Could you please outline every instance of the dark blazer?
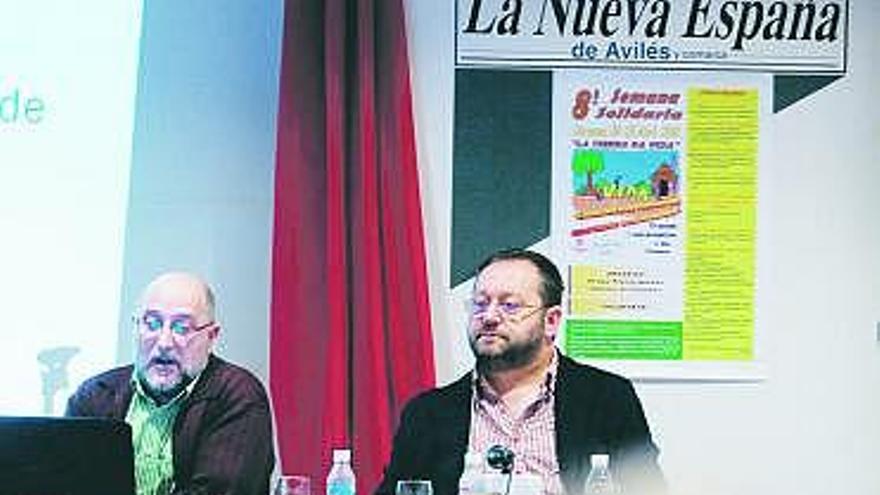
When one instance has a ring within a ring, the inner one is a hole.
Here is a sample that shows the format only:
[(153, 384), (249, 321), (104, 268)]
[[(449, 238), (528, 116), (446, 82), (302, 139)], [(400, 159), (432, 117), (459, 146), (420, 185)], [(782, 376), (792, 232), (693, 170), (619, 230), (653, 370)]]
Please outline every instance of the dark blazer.
[[(185, 400), (175, 420), (173, 427), (174, 494), (183, 495), (266, 495), (269, 490), (269, 481), (274, 464), (271, 411), (265, 391), (260, 382), (249, 372), (212, 355), (192, 392)], [(133, 394), (131, 380), (133, 366), (129, 365), (108, 371), (85, 381), (68, 401), (66, 415), (124, 419)]]
[[(556, 448), (563, 486), (568, 494), (582, 494), (586, 476), (589, 471), (589, 458), (591, 453), (608, 453), (613, 474), (625, 493), (663, 491), (663, 478), (656, 460), (659, 451), (654, 444), (640, 403), (629, 381), (616, 375), (585, 365), (559, 354), (555, 401)], [(376, 494), (394, 494), (397, 481), (401, 479), (428, 479), (432, 481), (435, 495), (455, 495), (458, 490), (458, 483), (463, 467), (463, 457), (467, 449), (471, 416), (472, 378), (470, 372), (452, 384), (423, 393), (409, 402), (404, 408), (394, 440), (391, 458)]]

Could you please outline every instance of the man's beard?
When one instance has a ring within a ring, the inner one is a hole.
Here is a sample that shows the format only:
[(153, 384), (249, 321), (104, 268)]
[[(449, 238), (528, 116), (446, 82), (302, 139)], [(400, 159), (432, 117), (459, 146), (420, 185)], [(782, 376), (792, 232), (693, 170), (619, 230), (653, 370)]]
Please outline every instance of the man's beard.
[(184, 370), (181, 370), (180, 379), (175, 383), (151, 383), (147, 375), (147, 370), (141, 369), (137, 369), (137, 376), (144, 391), (159, 404), (165, 404), (176, 396), (192, 382), (193, 377)]
[(537, 358), (542, 348), (543, 340), (543, 336), (538, 335), (523, 342), (511, 343), (508, 347), (498, 354), (492, 354), (478, 353), (477, 344), (475, 340), (471, 340), (471, 347), (476, 359), (476, 366), (479, 373), (484, 374), (511, 370), (525, 367), (534, 362)]

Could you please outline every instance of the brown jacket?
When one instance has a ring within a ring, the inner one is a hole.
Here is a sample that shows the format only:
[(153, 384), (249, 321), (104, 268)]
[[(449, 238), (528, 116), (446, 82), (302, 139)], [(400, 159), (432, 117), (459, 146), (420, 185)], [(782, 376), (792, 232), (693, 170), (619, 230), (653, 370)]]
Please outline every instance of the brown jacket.
[[(269, 490), (269, 481), (274, 465), (272, 426), (270, 406), (263, 386), (250, 372), (212, 355), (190, 396), (186, 398), (173, 426), (174, 495), (266, 495)], [(133, 392), (131, 381), (133, 366), (129, 365), (105, 372), (85, 381), (69, 399), (66, 412), (66, 416), (125, 418)]]

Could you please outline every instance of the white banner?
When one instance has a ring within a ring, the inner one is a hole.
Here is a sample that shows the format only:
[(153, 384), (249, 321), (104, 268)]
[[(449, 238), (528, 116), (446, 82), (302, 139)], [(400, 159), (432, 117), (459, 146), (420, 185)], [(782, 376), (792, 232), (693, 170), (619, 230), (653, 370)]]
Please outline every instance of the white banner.
[(456, 65), (461, 66), (585, 67), (608, 67), (653, 69), (746, 70), (764, 72), (839, 74), (846, 72), (846, 51), (849, 3), (845, 0), (458, 0), (456, 18)]

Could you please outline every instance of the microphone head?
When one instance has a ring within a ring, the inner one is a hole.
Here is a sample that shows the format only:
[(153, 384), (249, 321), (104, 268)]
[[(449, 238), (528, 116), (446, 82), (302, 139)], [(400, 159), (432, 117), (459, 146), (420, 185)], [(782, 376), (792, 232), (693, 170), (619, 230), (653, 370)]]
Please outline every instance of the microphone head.
[(491, 468), (499, 470), (504, 474), (508, 474), (512, 472), (514, 463), (514, 458), (515, 456), (512, 450), (502, 445), (494, 445), (486, 451), (486, 459), (487, 463)]

